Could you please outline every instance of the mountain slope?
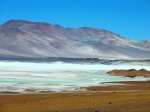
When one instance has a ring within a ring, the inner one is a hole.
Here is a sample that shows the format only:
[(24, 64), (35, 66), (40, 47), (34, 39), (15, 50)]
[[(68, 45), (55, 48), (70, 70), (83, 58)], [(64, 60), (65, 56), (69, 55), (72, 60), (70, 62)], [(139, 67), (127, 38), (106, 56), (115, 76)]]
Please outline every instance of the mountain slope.
[(47, 23), (37, 22), (33, 22), (21, 20), (11, 20), (7, 22), (0, 26), (0, 57), (55, 57), (59, 57), (82, 58), (135, 58), (146, 58), (150, 57), (150, 49), (149, 51), (150, 46), (149, 43), (146, 45), (141, 42), (137, 42), (120, 36), (112, 32), (111, 32), (104, 30), (93, 28), (88, 27), (76, 28), (65, 28), (61, 26), (57, 25), (52, 25)]

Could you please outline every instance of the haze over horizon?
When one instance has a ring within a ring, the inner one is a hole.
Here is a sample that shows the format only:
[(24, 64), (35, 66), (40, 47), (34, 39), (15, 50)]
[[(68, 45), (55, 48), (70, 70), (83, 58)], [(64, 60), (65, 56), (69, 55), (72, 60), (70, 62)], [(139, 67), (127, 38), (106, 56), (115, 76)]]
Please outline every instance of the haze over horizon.
[(69, 27), (73, 28), (82, 27), (91, 27), (108, 30), (109, 31), (114, 32), (124, 37), (133, 39), (134, 40), (150, 40), (150, 20), (150, 1), (148, 0), (120, 0), (118, 3), (118, 0), (37, 0), (19, 0), (1, 0), (0, 5), (1, 9), (0, 10), (0, 25), (10, 20), (26, 20), (36, 22), (44, 22), (52, 24), (58, 24), (64, 27)]

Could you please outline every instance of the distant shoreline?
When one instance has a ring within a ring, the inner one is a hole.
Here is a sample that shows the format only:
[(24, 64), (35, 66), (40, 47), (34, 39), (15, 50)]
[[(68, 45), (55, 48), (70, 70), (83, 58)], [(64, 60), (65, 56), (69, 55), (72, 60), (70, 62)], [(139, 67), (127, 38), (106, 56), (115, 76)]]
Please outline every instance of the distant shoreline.
[(150, 59), (142, 59), (138, 58), (140, 59), (135, 58), (134, 60), (134, 58), (128, 59), (119, 59), (115, 58), (117, 59), (113, 58), (115, 59), (111, 58), (71, 58), (55, 57), (0, 57), (0, 61), (13, 62), (17, 61), (18, 62), (26, 62), (41, 63), (47, 63), (62, 62), (66, 63), (81, 64), (97, 64), (112, 65), (121, 64), (128, 63), (133, 64), (131, 63), (136, 63), (138, 65), (146, 64), (150, 66)]

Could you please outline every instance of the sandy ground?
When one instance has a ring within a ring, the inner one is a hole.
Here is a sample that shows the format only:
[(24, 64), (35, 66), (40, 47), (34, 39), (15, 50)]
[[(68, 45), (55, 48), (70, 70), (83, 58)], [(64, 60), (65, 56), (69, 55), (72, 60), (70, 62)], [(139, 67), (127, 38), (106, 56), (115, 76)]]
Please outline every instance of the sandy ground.
[(150, 81), (138, 81), (134, 82), (119, 82), (122, 84), (129, 84), (127, 85), (123, 85), (105, 86), (101, 86), (89, 87), (86, 89), (90, 91), (84, 92), (60, 93), (39, 94), (11, 94), (7, 95), (3, 94), (0, 95), (0, 112), (150, 112)]

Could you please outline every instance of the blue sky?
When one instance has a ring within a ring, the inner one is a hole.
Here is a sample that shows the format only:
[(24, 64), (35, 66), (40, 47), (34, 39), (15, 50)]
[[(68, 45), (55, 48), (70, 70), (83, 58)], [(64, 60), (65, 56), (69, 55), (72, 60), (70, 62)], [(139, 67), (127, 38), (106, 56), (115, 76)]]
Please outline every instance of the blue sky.
[(108, 30), (116, 33), (127, 38), (130, 38), (136, 40), (142, 40), (149, 39), (150, 41), (150, 0), (0, 0), (0, 24), (2, 24), (7, 21), (13, 19), (19, 19), (32, 21), (37, 22), (47, 22), (53, 24), (58, 24), (65, 27), (93, 27)]

